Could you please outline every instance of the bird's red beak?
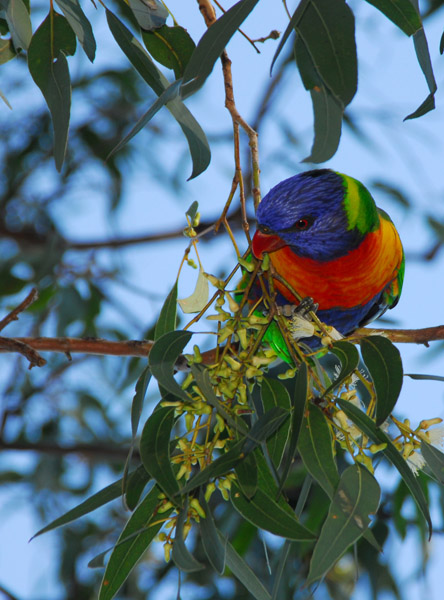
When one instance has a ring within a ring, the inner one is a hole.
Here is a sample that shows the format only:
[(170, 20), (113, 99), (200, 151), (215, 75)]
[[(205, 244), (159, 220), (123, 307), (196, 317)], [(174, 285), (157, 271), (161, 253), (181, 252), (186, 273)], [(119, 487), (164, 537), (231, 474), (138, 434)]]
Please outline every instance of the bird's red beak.
[(254, 235), (252, 242), (252, 251), (256, 258), (261, 259), (263, 258), (263, 252), (269, 253), (273, 252), (287, 245), (285, 241), (277, 235), (273, 234), (266, 234), (257, 229)]

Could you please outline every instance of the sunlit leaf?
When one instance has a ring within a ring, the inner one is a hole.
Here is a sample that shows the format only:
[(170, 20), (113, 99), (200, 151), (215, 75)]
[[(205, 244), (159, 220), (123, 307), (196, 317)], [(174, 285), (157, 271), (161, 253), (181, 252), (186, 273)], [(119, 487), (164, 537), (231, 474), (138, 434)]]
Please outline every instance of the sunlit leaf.
[(181, 78), (184, 72), (186, 66), (195, 48), (194, 42), (189, 34), (183, 27), (178, 26), (170, 27), (165, 25), (151, 31), (143, 31), (142, 37), (146, 47), (154, 59), (167, 68), (173, 69), (176, 79)]
[(192, 313), (198, 313), (204, 308), (208, 301), (209, 295), (209, 285), (208, 280), (205, 276), (202, 268), (200, 268), (195, 288), (192, 294), (185, 298), (177, 300), (183, 312), (187, 314)]
[(66, 19), (53, 11), (46, 18), (34, 34), (28, 49), (28, 68), (35, 82), (43, 94), (51, 114), (54, 132), (54, 156), (57, 169), (61, 170), (64, 160), (67, 144), (70, 115), (71, 95), (71, 85), (66, 55), (73, 55), (76, 48), (76, 38)]
[(402, 362), (399, 351), (387, 338), (380, 336), (369, 336), (361, 341), (361, 350), (363, 359), (370, 373), (375, 387), (377, 399), (376, 414), (376, 424), (381, 425), (391, 413), (396, 403), (400, 393), (403, 381), (403, 373)]
[(324, 576), (350, 546), (361, 537), (368, 527), (370, 522), (370, 515), (375, 514), (379, 506), (380, 494), (380, 489), (376, 479), (363, 467), (354, 465), (349, 467), (343, 472), (331, 504), (327, 518), (323, 525), (311, 559), (307, 585)]
[(91, 25), (84, 13), (80, 5), (78, 0), (56, 0), (57, 3), (70, 25), (90, 61), (93, 62), (95, 57), (96, 49), (96, 43)]
[(27, 50), (31, 41), (32, 35), (32, 27), (29, 13), (23, 0), (6, 0), (1, 3), (5, 9), (5, 17), (11, 36), (12, 42), (16, 51), (22, 49)]
[(383, 432), (376, 424), (373, 420), (368, 417), (364, 412), (346, 400), (338, 399), (337, 403), (351, 421), (368, 437), (377, 444), (387, 444), (383, 452), (386, 456), (398, 470), (401, 476), (411, 493), (428, 524), (430, 536), (432, 531), (432, 525), (427, 500), (421, 487), (412, 471), (400, 453), (394, 445), (388, 435)]
[[(120, 588), (164, 523), (156, 516), (156, 510), (159, 504), (160, 487), (155, 486), (145, 498), (131, 516), (119, 537), (118, 542), (111, 555), (106, 568), (99, 593), (99, 600), (111, 600)], [(162, 513), (162, 518), (167, 518), (171, 510)], [(132, 535), (139, 530), (140, 534)]]
[(195, 49), (188, 63), (183, 76), (183, 81), (181, 89), (181, 97), (185, 98), (193, 94), (201, 88), (205, 81), (211, 73), (215, 63), (221, 55), (226, 45), (242, 23), (251, 12), (259, 0), (241, 0), (228, 10), (214, 23), (210, 26), (201, 39)]
[(169, 13), (160, 0), (149, 0), (145, 2), (141, 0), (128, 0), (128, 3), (140, 27), (145, 30), (150, 30), (158, 28), (164, 25)]
[(177, 330), (179, 331), (171, 331), (164, 334), (154, 343), (149, 354), (149, 364), (152, 374), (157, 380), (161, 386), (174, 395), (187, 401), (190, 398), (173, 377), (174, 369), (177, 360), (184, 348), (191, 338), (192, 333), (187, 331)]
[[(145, 468), (152, 478), (155, 479), (166, 495), (171, 499), (179, 492), (180, 488), (171, 466), (170, 449), (170, 440), (172, 428), (174, 424), (174, 408), (168, 407), (158, 407), (152, 414), (147, 421), (143, 429), (140, 441), (140, 455)], [(177, 502), (176, 498), (173, 502)]]
[(305, 419), (300, 432), (298, 447), (299, 452), (307, 470), (325, 491), (330, 498), (332, 498), (337, 486), (339, 479), (338, 469), (333, 454), (332, 440), (329, 426), (321, 409), (313, 404), (309, 404)]

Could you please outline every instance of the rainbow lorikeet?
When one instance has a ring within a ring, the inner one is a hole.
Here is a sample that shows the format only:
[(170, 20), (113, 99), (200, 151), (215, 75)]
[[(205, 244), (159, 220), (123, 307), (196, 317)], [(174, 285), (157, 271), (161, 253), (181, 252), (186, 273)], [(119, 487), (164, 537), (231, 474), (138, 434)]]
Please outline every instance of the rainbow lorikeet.
[[(318, 306), (317, 314), (320, 320), (345, 335), (375, 319), (397, 304), (401, 291), (404, 273), (404, 253), (397, 230), (388, 215), (377, 207), (368, 190), (358, 181), (346, 175), (327, 169), (318, 169), (299, 174), (281, 182), (271, 189), (260, 203), (257, 212), (257, 229), (252, 242), (252, 252), (259, 260), (267, 252), (274, 269), (302, 298), (311, 297)], [(265, 336), (281, 357), (290, 362), (289, 354), (274, 322)], [(278, 305), (298, 305), (299, 301), (280, 280), (274, 278), (274, 286), (277, 293), (276, 301)], [(313, 348), (319, 345), (319, 337), (301, 339)]]

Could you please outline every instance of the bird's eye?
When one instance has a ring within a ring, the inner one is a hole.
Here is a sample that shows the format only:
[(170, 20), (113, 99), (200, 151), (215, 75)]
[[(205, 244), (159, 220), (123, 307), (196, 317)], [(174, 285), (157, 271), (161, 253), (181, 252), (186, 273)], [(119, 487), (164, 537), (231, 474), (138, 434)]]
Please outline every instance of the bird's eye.
[(271, 228), (267, 226), (263, 225), (259, 225), (258, 228), (261, 232), (262, 233), (266, 234), (270, 234), (271, 232)]
[(301, 231), (307, 229), (310, 225), (311, 224), (309, 219), (307, 218), (303, 218), (301, 219), (300, 219), (294, 224), (294, 228)]

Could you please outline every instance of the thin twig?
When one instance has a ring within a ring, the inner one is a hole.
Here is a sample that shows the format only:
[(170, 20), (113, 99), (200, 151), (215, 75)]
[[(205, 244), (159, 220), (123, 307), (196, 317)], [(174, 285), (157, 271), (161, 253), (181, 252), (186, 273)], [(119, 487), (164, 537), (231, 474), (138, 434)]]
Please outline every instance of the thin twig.
[(0, 332), (10, 323), (15, 320), (18, 320), (18, 315), (25, 310), (34, 302), (38, 299), (38, 291), (36, 288), (32, 288), (30, 292), (26, 298), (14, 309), (10, 313), (0, 320)]
[[(103, 457), (104, 458), (113, 458), (124, 461), (128, 457), (129, 448), (119, 446), (103, 444), (77, 444), (70, 446), (63, 446), (49, 442), (35, 442), (37, 443), (19, 441), (13, 442), (5, 442), (0, 439), (0, 450), (28, 451), (44, 453), (55, 455), (81, 454), (88, 457), (95, 458)], [(138, 450), (134, 449), (133, 458), (139, 458), (139, 454)]]

